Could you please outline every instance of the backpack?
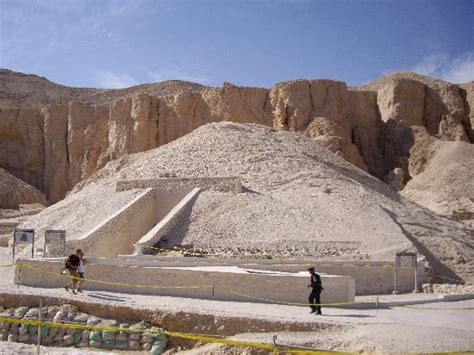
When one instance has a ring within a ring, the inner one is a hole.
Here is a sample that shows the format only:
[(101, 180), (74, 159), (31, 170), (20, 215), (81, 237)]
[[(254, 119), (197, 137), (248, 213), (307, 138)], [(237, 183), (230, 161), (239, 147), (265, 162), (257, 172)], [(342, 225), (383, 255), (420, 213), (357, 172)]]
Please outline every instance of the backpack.
[(79, 265), (80, 261), (79, 257), (77, 255), (73, 254), (72, 254), (66, 258), (65, 263), (65, 268), (69, 270), (73, 270), (74, 269)]

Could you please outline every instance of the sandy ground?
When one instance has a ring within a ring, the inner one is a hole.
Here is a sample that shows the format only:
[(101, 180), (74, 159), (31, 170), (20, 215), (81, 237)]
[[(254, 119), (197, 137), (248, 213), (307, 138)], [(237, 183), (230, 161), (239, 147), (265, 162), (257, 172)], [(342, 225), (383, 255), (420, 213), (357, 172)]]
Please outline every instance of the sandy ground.
[[(316, 349), (347, 351), (412, 352), (433, 352), (474, 350), (474, 300), (451, 302), (436, 302), (397, 308), (379, 309), (345, 309), (329, 308), (323, 309), (323, 316), (311, 315), (306, 307), (301, 307), (243, 302), (228, 302), (128, 294), (107, 292), (87, 291), (75, 297), (62, 289), (41, 289), (22, 286), (18, 287), (12, 284), (12, 268), (3, 268), (0, 274), (0, 290), (16, 294), (28, 294), (58, 296), (64, 299), (65, 303), (73, 297), (82, 301), (104, 304), (124, 305), (133, 308), (168, 310), (176, 314), (183, 312), (218, 315), (222, 317), (244, 317), (250, 322), (254, 319), (262, 319), (272, 322), (317, 322), (341, 326), (315, 332), (288, 332), (241, 334), (233, 338), (259, 342), (272, 343), (273, 336), (277, 334), (277, 344), (309, 347)], [(380, 297), (381, 302), (392, 302), (396, 300), (436, 300), (436, 295), (424, 294), (408, 295), (388, 295)], [(200, 349), (195, 349), (194, 352), (202, 352), (229, 351), (225, 346), (209, 344)], [(0, 263), (8, 263), (10, 259), (4, 247), (0, 249)], [(19, 345), (18, 352), (29, 349), (24, 345)], [(1, 342), (0, 349), (6, 349), (7, 344)], [(367, 296), (359, 300), (368, 300)]]

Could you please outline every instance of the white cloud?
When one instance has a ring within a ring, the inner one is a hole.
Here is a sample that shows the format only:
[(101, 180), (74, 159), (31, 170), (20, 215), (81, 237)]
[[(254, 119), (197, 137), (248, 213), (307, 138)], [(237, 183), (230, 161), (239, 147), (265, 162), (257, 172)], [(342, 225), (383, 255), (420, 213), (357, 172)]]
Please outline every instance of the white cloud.
[(446, 71), (442, 77), (445, 80), (455, 83), (463, 83), (468, 82), (474, 80), (474, 56), (469, 56), (463, 59), (454, 60), (448, 71)]
[(148, 77), (155, 82), (159, 82), (169, 80), (180, 80), (193, 82), (198, 83), (205, 84), (209, 83), (210, 79), (207, 75), (200, 73), (197, 71), (192, 71), (183, 69), (176, 66), (172, 66), (174, 67), (170, 67), (155, 71), (148, 72)]
[(471, 54), (466, 54), (456, 58), (452, 58), (448, 55), (444, 53), (430, 55), (422, 60), (411, 70), (418, 73), (431, 76), (437, 77), (444, 80), (455, 83), (465, 83), (474, 80), (474, 56)]
[(128, 75), (124, 74), (118, 74), (108, 71), (103, 71), (98, 74), (98, 78), (97, 80), (99, 85), (104, 88), (124, 88), (132, 86), (139, 84), (134, 78)]
[(422, 59), (412, 70), (416, 72), (425, 75), (435, 75), (437, 71), (445, 65), (449, 60), (449, 56), (446, 54), (434, 54), (429, 56)]

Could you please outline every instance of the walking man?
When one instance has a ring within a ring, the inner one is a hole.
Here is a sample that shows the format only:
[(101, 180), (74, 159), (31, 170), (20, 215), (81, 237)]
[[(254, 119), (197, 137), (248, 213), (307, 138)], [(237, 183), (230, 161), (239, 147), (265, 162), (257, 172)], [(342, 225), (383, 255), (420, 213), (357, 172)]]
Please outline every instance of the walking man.
[(308, 270), (311, 276), (311, 282), (308, 287), (312, 288), (311, 292), (308, 299), (311, 309), (311, 314), (315, 313), (319, 315), (322, 315), (321, 309), (320, 302), (321, 304), (320, 298), (320, 294), (323, 289), (320, 276), (316, 273), (314, 267), (310, 267)]
[(76, 250), (76, 254), (72, 254), (68, 256), (65, 262), (65, 267), (68, 271), (71, 278), (71, 281), (67, 283), (64, 287), (68, 292), (70, 287), (71, 289), (73, 294), (76, 294), (76, 290), (79, 276), (78, 270), (80, 263), (80, 258), (77, 254)]
[(79, 292), (83, 292), (81, 287), (84, 282), (85, 264), (86, 262), (84, 258), (84, 252), (80, 249), (79, 248), (76, 252), (80, 259), (80, 263), (78, 267), (79, 280), (78, 283), (77, 291)]

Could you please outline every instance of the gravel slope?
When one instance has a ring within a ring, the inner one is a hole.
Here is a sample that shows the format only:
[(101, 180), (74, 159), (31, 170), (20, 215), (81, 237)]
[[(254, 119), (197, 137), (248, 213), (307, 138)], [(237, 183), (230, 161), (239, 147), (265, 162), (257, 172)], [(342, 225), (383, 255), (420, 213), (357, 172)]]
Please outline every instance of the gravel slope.
[(381, 182), (308, 139), (298, 134), (274, 130), (258, 125), (222, 122), (205, 125), (188, 135), (159, 148), (115, 160), (79, 186), (66, 199), (37, 215), (37, 228), (55, 227), (64, 221), (71, 239), (79, 238), (85, 229), (81, 225), (91, 225), (106, 215), (112, 214), (117, 206), (132, 198), (135, 192), (116, 193), (112, 187), (118, 179), (139, 179), (154, 178), (170, 171), (179, 177), (194, 176), (241, 176), (245, 190), (242, 194), (219, 193), (210, 191), (202, 192), (187, 217), (168, 237), (170, 244), (183, 244), (215, 252), (223, 251), (259, 253), (265, 252), (281, 256), (308, 256), (319, 258), (392, 260), (394, 251), (419, 249), (436, 272), (449, 277), (473, 279), (473, 230), (457, 222), (442, 218), (415, 204), (404, 199)]

